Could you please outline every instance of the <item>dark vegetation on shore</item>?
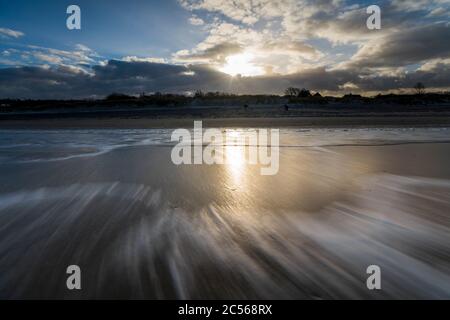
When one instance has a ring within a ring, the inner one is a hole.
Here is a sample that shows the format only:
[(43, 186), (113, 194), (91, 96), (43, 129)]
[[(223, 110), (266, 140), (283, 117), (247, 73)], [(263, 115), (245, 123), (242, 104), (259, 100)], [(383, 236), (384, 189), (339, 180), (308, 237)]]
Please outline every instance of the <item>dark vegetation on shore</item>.
[(113, 93), (103, 99), (53, 100), (7, 99), (0, 100), (0, 114), (6, 114), (11, 112), (68, 111), (75, 112), (79, 110), (85, 112), (103, 110), (125, 109), (130, 110), (151, 107), (198, 107), (202, 106), (219, 107), (239, 107), (246, 109), (255, 106), (278, 106), (286, 111), (290, 108), (318, 109), (350, 109), (372, 111), (416, 111), (421, 110), (450, 111), (450, 93), (427, 93), (417, 90), (415, 94), (381, 94), (371, 97), (366, 97), (355, 94), (347, 94), (341, 97), (323, 96), (319, 92), (313, 93), (306, 89), (288, 88), (284, 95), (239, 95), (217, 92), (210, 92), (204, 93), (198, 90), (193, 96), (165, 93), (143, 94), (135, 96), (118, 93)]

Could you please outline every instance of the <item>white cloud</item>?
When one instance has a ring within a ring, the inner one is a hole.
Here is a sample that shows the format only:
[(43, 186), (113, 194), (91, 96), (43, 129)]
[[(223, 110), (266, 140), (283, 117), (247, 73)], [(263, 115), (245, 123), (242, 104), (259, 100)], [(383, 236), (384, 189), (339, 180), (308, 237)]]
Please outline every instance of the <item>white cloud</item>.
[(94, 51), (85, 45), (81, 44), (76, 44), (75, 48), (80, 51), (87, 52), (89, 52), (90, 53)]
[(6, 28), (0, 28), (0, 36), (6, 37), (17, 38), (21, 37), (25, 35), (23, 32)]
[(193, 16), (189, 18), (189, 23), (193, 25), (198, 26), (204, 25), (205, 22), (200, 18), (196, 16)]
[[(213, 0), (178, 0), (182, 5), (197, 16), (207, 13), (213, 22), (205, 25), (205, 30), (209, 32), (204, 39), (190, 50), (184, 49), (175, 54), (173, 62), (206, 63), (220, 68), (228, 56), (239, 53), (252, 53), (252, 63), (266, 70), (266, 74), (289, 74), (315, 68), (325, 67), (329, 70), (355, 70), (364, 78), (368, 68), (373, 76), (398, 76), (405, 73), (404, 66), (417, 63), (426, 64), (431, 59), (442, 59), (450, 55), (447, 49), (447, 31), (431, 27), (449, 15), (450, 0), (396, 0), (380, 2), (382, 13), (382, 30), (368, 30), (366, 26), (368, 4), (355, 4), (345, 0), (235, 0), (231, 1)], [(316, 42), (310, 40), (324, 40), (330, 45), (319, 51)]]
[(229, 17), (236, 20), (249, 24), (255, 23), (258, 19), (257, 13), (254, 7), (250, 1), (231, 1), (209, 0), (194, 1), (190, 0), (180, 0), (180, 3), (186, 8), (190, 10), (205, 10), (215, 12), (220, 12)]
[(27, 46), (35, 52), (38, 52), (45, 55), (49, 55), (57, 57), (61, 59), (64, 63), (69, 64), (79, 64), (94, 63), (95, 59), (99, 57), (97, 53), (86, 46), (81, 44), (75, 45), (75, 50), (71, 51), (44, 47), (32, 45)]
[(202, 63), (212, 65), (219, 69), (223, 69), (228, 57), (240, 54), (252, 55), (252, 63), (256, 67), (263, 70), (268, 74), (277, 73), (285, 74), (319, 65), (325, 55), (313, 46), (300, 41), (293, 41), (289, 37), (278, 34), (265, 29), (260, 31), (250, 27), (235, 24), (219, 20), (210, 24), (206, 25), (208, 32), (206, 38), (190, 50), (181, 50), (173, 55), (173, 62), (182, 63)]
[(429, 17), (446, 17), (450, 16), (450, 11), (448, 9), (441, 7), (439, 7), (434, 9), (426, 16)]
[(44, 62), (46, 62), (54, 64), (58, 64), (62, 63), (63, 59), (61, 57), (54, 55), (45, 54), (40, 52), (37, 52), (33, 53), (33, 55), (34, 57)]
[(146, 57), (128, 56), (124, 56), (126, 57), (122, 57), (122, 61), (131, 62), (142, 62), (159, 63), (164, 63), (166, 62), (165, 59), (161, 58)]
[(447, 59), (433, 59), (428, 61), (419, 67), (421, 68), (417, 69), (420, 71), (427, 72), (436, 71), (446, 67), (446, 68), (450, 68), (450, 58), (445, 58)]

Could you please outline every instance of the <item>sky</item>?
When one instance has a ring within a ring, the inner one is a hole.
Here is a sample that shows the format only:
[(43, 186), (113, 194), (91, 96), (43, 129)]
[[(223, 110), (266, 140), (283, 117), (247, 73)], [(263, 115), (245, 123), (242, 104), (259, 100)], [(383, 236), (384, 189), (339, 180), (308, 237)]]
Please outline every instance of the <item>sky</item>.
[[(391, 92), (407, 92), (418, 82), (423, 82), (430, 91), (450, 91), (450, 0), (408, 0), (374, 1), (330, 0), (137, 0), (118, 1), (110, 0), (50, 0), (46, 1), (18, 0), (0, 0), (0, 98), (97, 98), (116, 92), (131, 94), (165, 92), (189, 94), (197, 90), (226, 92), (241, 94), (282, 94), (287, 87), (298, 87), (333, 95), (356, 93), (368, 95)], [(77, 4), (81, 10), (81, 30), (69, 30), (66, 25), (67, 6)], [(370, 15), (365, 11), (369, 5), (378, 5), (381, 10), (381, 30), (367, 29), (366, 21)]]

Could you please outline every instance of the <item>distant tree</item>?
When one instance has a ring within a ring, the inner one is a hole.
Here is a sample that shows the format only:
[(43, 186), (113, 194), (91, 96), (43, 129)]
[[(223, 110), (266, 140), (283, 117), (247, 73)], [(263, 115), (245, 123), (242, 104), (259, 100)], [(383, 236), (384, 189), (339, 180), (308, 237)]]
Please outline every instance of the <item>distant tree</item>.
[(311, 95), (310, 91), (304, 88), (300, 89), (298, 88), (290, 87), (285, 90), (285, 94), (286, 96), (295, 97), (310, 97)]
[(196, 90), (195, 94), (194, 95), (195, 98), (200, 98), (204, 97), (205, 94), (200, 90)]
[(298, 96), (299, 97), (310, 97), (311, 95), (310, 91), (304, 88), (302, 88), (299, 93)]
[(214, 91), (216, 92), (208, 92), (204, 95), (207, 97), (214, 98), (223, 97), (227, 97), (230, 95), (224, 92)]
[(424, 94), (425, 92), (425, 87), (423, 83), (422, 82), (418, 82), (414, 87), (415, 90), (417, 94)]
[(285, 94), (286, 96), (297, 97), (300, 92), (300, 89), (292, 87), (290, 87), (285, 90)]

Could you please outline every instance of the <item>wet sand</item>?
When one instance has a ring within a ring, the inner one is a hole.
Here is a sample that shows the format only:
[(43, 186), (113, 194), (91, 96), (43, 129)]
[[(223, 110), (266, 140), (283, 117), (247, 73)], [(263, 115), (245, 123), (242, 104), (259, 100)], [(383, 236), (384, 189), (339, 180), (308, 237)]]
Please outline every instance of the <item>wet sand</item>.
[[(260, 176), (259, 167), (240, 162), (240, 147), (233, 147), (226, 152), (234, 161), (226, 165), (175, 166), (170, 160), (171, 147), (163, 144), (121, 146), (101, 153), (58, 160), (66, 150), (47, 147), (52, 139), (59, 139), (64, 132), (47, 135), (24, 131), (11, 133), (16, 145), (4, 143), (0, 151), (0, 282), (0, 298), (180, 298), (355, 299), (450, 298), (450, 146), (440, 128), (420, 131), (400, 129), (380, 134), (391, 138), (389, 144), (377, 137), (377, 132), (319, 131), (316, 136), (323, 136), (323, 143), (306, 143), (304, 136), (311, 133), (299, 131), (282, 141), (279, 173), (274, 176)], [(66, 290), (66, 266), (76, 264), (82, 268), (82, 291)], [(382, 291), (369, 291), (366, 286), (366, 267), (375, 264), (382, 269)], [(87, 139), (84, 130), (68, 132), (61, 145), (67, 146), (68, 141), (99, 140), (103, 145), (106, 133), (92, 132)], [(44, 145), (47, 152), (28, 154), (31, 144)], [(355, 143), (335, 138), (331, 144), (328, 139), (341, 136), (354, 137)]]
[(57, 129), (80, 128), (90, 129), (103, 128), (174, 128), (191, 127), (194, 120), (203, 120), (203, 127), (273, 127), (277, 128), (290, 127), (347, 127), (412, 126), (427, 127), (450, 126), (450, 117), (446, 115), (441, 116), (437, 115), (433, 116), (421, 115), (375, 116), (335, 116), (329, 117), (325, 116), (285, 117), (260, 117), (256, 118), (248, 117), (236, 118), (232, 117), (228, 118), (200, 118), (196, 119), (191, 117), (179, 118), (152, 118), (138, 117), (116, 118), (100, 118), (90, 117), (78, 118), (74, 117), (68, 118), (56, 118), (0, 120), (0, 128), (7, 129)]

